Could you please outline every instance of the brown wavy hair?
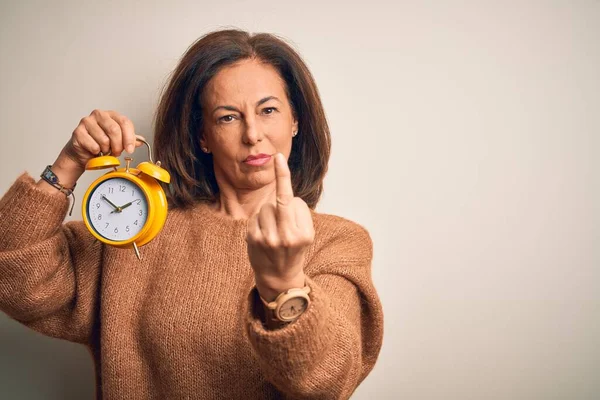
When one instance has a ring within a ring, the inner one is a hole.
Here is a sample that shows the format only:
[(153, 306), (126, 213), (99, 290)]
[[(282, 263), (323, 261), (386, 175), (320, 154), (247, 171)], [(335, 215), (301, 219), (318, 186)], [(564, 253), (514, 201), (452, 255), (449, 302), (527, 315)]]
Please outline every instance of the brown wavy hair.
[(323, 191), (323, 180), (327, 170), (331, 144), (330, 132), (316, 84), (308, 68), (298, 53), (282, 39), (274, 35), (265, 33), (252, 34), (235, 28), (211, 32), (201, 37), (188, 48), (165, 86), (156, 112), (154, 124), (154, 155), (171, 174), (171, 183), (165, 188), (170, 207), (184, 208), (199, 202), (216, 202), (219, 190), (214, 173), (212, 155), (201, 152), (200, 145), (203, 129), (202, 107), (201, 100), (204, 88), (221, 68), (245, 59), (256, 59), (273, 66), (284, 80), (287, 94), (292, 110), (298, 122), (298, 134), (293, 140), (289, 161), (292, 184), (295, 196), (302, 198), (310, 208), (314, 209)]

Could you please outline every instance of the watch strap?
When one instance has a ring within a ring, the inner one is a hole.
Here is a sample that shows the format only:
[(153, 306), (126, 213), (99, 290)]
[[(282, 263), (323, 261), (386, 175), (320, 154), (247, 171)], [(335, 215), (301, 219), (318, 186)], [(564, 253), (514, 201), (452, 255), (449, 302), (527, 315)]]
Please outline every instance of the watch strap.
[(295, 297), (288, 297), (295, 292), (301, 291), (306, 297), (310, 305), (310, 297), (307, 296), (311, 291), (310, 286), (306, 285), (302, 288), (291, 288), (279, 294), (274, 301), (269, 302), (264, 299), (256, 289), (257, 293), (263, 305), (265, 321), (267, 328), (280, 328), (294, 321), (302, 315), (302, 312), (295, 318), (291, 320), (283, 320), (278, 318), (276, 313), (278, 308), (284, 303)]
[(279, 300), (282, 298), (291, 291), (300, 289), (301, 290), (305, 292), (306, 294), (310, 294), (310, 290), (311, 291), (309, 286), (305, 284), (306, 285), (302, 288), (294, 288), (288, 289), (283, 292), (280, 293), (273, 301), (269, 302), (263, 298), (261, 297), (259, 292), (259, 296), (262, 302), (265, 307), (275, 309), (278, 304)]
[(52, 165), (47, 165), (46, 167), (40, 176), (41, 178), (52, 186), (56, 188), (67, 196), (72, 196), (73, 200), (69, 214), (69, 216), (71, 215), (75, 202), (74, 190), (76, 186), (76, 182), (72, 188), (68, 188), (61, 184), (58, 177), (56, 175), (51, 169)]

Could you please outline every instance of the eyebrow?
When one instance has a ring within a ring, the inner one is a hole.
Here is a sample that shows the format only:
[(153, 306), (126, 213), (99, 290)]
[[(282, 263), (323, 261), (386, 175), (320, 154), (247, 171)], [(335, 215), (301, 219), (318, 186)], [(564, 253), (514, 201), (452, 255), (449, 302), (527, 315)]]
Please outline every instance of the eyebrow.
[[(223, 109), (231, 111), (241, 112), (240, 110), (233, 106), (229, 105), (220, 105), (222, 106), (217, 106), (213, 111), (213, 113), (217, 111), (219, 109)], [(275, 96), (268, 96), (263, 98), (256, 103), (256, 107), (257, 107), (265, 103), (270, 100), (276, 100), (280, 102), (282, 101)]]

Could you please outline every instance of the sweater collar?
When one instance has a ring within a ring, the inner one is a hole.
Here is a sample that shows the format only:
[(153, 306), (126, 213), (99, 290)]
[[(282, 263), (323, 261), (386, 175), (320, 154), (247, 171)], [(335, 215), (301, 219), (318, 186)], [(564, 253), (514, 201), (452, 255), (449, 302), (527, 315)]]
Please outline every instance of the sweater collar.
[(233, 229), (245, 232), (247, 227), (248, 219), (235, 219), (229, 216), (222, 214), (217, 211), (208, 203), (202, 202), (194, 206), (194, 214), (205, 223), (211, 225), (217, 225), (227, 229)]

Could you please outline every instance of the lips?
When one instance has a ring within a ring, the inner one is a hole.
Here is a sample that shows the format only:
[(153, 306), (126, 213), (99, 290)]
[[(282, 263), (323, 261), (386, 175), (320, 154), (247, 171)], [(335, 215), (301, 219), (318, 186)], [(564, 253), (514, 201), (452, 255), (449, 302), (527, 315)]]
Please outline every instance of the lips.
[(271, 157), (271, 155), (270, 155), (262, 153), (255, 155), (251, 155), (247, 157), (244, 161), (246, 162), (256, 160), (265, 159), (265, 158), (267, 159)]
[(248, 156), (244, 162), (247, 165), (257, 167), (263, 166), (269, 162), (271, 158), (271, 155), (260, 153), (262, 154), (252, 155)]

